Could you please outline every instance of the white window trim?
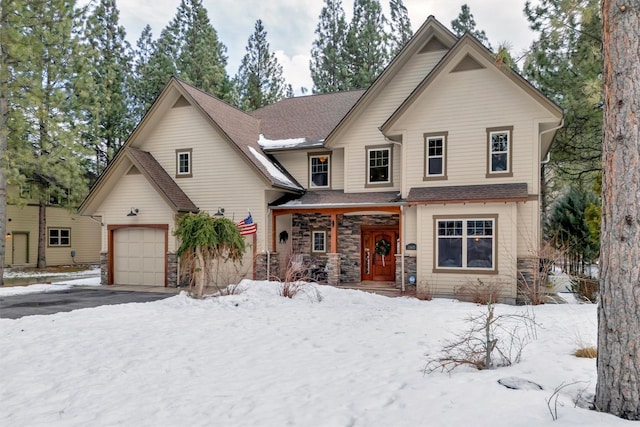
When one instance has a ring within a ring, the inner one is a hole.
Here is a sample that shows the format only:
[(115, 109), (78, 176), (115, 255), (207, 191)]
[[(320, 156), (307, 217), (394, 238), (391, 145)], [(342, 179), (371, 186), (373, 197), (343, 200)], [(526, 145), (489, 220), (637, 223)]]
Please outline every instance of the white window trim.
[[(320, 155), (309, 155), (309, 188), (321, 189), (324, 188), (330, 188), (331, 184), (331, 156), (327, 154)], [(319, 159), (323, 157), (326, 158), (327, 166), (327, 185), (322, 186), (314, 184), (312, 179), (313, 175), (313, 170), (312, 159)]]
[[(326, 253), (327, 251), (327, 234), (325, 230), (312, 230), (311, 233), (311, 252), (314, 253)], [(324, 246), (321, 250), (317, 250), (315, 247), (315, 238), (316, 234), (321, 234), (323, 237)]]
[[(367, 149), (367, 185), (373, 186), (380, 185), (387, 185), (392, 183), (392, 149), (391, 147), (371, 147)], [(387, 164), (388, 171), (387, 175), (388, 177), (386, 181), (377, 181), (373, 182), (369, 180), (371, 175), (370, 171), (371, 165), (371, 153), (374, 151), (388, 151), (388, 166)]]
[[(426, 137), (426, 177), (445, 177), (445, 167), (446, 145), (446, 135), (434, 135)], [(433, 140), (442, 140), (442, 155), (429, 156), (429, 142)], [(429, 158), (442, 158), (442, 171), (440, 174), (430, 173), (429, 168)]]
[[(176, 150), (176, 175), (178, 176), (185, 177), (192, 176), (192, 150)], [(180, 160), (182, 154), (187, 156), (188, 171), (186, 172), (180, 170), (181, 163)]]
[[(502, 130), (489, 131), (489, 143), (488, 147), (489, 153), (489, 174), (509, 174), (511, 171), (511, 156), (510, 154), (512, 141), (511, 134), (513, 132), (506, 128)], [(507, 134), (507, 151), (492, 151), (492, 137), (496, 134)], [(506, 162), (507, 166), (506, 170), (496, 171), (493, 170), (493, 154), (506, 154)]]
[[(438, 218), (435, 223), (435, 231), (436, 242), (434, 250), (435, 250), (435, 263), (434, 268), (438, 270), (465, 271), (468, 270), (486, 270), (488, 273), (496, 270), (496, 223), (496, 218), (481, 217), (473, 218)], [(467, 223), (470, 221), (492, 221), (492, 236), (479, 236), (483, 238), (491, 238), (492, 242), (492, 267), (467, 267), (467, 240), (469, 237), (467, 234)], [(439, 225), (440, 222), (448, 222), (452, 221), (462, 221), (462, 236), (442, 236), (444, 238), (462, 238), (462, 267), (448, 267), (439, 265), (439, 243), (440, 236), (438, 235)]]

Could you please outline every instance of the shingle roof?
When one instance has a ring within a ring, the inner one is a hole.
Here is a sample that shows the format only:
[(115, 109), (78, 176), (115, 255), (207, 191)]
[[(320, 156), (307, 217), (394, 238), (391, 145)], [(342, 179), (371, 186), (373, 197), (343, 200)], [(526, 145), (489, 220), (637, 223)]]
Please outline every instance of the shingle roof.
[(289, 98), (261, 108), (250, 113), (252, 117), (260, 120), (260, 131), (268, 140), (279, 140), (295, 138), (303, 138), (311, 142), (323, 141), (349, 111), (365, 91), (359, 90)]
[(511, 183), (509, 184), (496, 184), (452, 186), (411, 188), (407, 199), (408, 204), (464, 203), (481, 202), (510, 201), (526, 201), (528, 197), (527, 183)]
[(382, 192), (346, 193), (341, 190), (321, 190), (317, 191), (309, 191), (298, 198), (291, 200), (291, 198), (286, 199), (282, 199), (273, 203), (270, 207), (274, 209), (287, 209), (294, 208), (299, 209), (325, 207), (373, 206), (394, 205), (399, 205), (404, 203), (398, 191)]
[(176, 81), (188, 94), (227, 137), (234, 147), (244, 154), (246, 158), (272, 185), (301, 192), (303, 187), (281, 167), (276, 163), (262, 154), (262, 149), (257, 143), (260, 132), (260, 124), (259, 120), (192, 86), (175, 78)]
[(177, 212), (198, 212), (199, 209), (195, 205), (150, 153), (131, 147), (126, 147), (125, 152), (134, 165), (145, 175), (156, 189)]

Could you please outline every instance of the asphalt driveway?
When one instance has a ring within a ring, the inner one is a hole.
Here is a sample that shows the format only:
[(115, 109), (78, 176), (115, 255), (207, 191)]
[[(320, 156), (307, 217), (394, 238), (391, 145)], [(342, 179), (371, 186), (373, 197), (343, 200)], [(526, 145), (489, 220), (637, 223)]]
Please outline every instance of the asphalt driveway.
[(0, 296), (0, 318), (14, 319), (32, 315), (47, 315), (59, 312), (66, 312), (78, 309), (95, 307), (105, 305), (111, 305), (127, 303), (155, 301), (173, 296), (176, 293), (158, 292), (143, 292), (103, 289), (88, 289), (80, 287), (60, 291), (10, 296)]

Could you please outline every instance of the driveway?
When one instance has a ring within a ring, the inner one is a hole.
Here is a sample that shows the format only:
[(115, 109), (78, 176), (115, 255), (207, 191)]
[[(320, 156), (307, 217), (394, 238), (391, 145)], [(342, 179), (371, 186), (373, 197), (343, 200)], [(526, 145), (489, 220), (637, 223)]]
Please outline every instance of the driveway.
[(66, 312), (78, 309), (95, 307), (105, 305), (110, 305), (139, 302), (148, 302), (168, 298), (179, 292), (168, 292), (163, 289), (164, 292), (143, 292), (123, 290), (103, 289), (90, 289), (79, 287), (60, 291), (0, 297), (0, 318), (14, 319), (32, 315), (47, 315), (59, 312)]

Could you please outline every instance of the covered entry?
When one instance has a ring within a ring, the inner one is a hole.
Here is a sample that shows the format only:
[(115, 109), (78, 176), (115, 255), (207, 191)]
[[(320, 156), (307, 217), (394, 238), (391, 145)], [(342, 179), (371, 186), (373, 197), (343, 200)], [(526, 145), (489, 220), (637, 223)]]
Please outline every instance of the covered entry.
[(166, 273), (167, 267), (166, 258), (168, 225), (150, 225), (148, 226), (111, 226), (109, 232), (109, 253), (113, 255), (110, 259), (109, 284), (128, 285), (154, 285), (166, 286)]
[(396, 248), (398, 236), (398, 229), (396, 227), (362, 226), (361, 237), (362, 246), (361, 259), (361, 274), (362, 280), (385, 281), (395, 281), (395, 271), (396, 267), (395, 260)]

